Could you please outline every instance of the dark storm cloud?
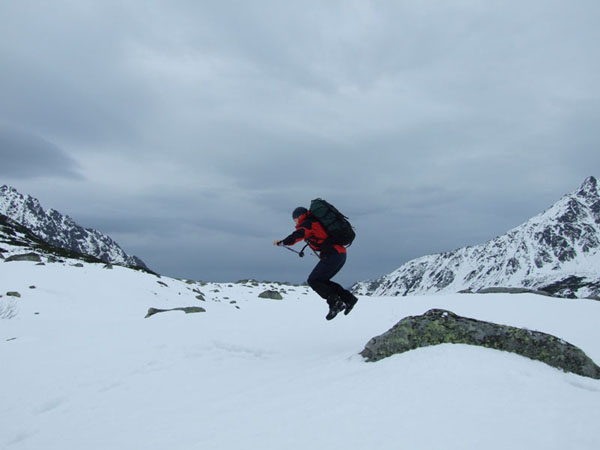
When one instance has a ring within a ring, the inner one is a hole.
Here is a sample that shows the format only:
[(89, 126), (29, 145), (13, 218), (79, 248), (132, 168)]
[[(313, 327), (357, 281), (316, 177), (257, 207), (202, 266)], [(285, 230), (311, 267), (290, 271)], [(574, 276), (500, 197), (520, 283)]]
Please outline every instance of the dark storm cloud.
[(34, 135), (17, 130), (7, 126), (0, 125), (0, 177), (15, 179), (42, 177), (64, 177), (74, 179), (81, 179), (77, 163), (56, 145)]

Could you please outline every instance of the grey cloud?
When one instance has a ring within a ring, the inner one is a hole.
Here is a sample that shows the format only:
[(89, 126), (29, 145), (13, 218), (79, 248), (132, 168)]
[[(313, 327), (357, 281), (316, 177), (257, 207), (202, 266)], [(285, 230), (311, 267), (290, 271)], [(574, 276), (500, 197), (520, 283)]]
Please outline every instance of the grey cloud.
[(127, 64), (126, 53), (127, 43), (134, 39), (135, 27), (130, 27), (127, 18), (131, 19), (135, 12), (124, 6), (82, 1), (76, 5), (62, 2), (51, 4), (37, 3), (34, 8), (28, 2), (4, 4), (0, 7), (0, 23), (3, 38), (0, 42), (0, 56), (2, 63), (0, 74), (0, 91), (3, 100), (0, 104), (0, 118), (57, 138), (77, 146), (80, 152), (100, 144), (106, 152), (116, 144), (130, 143), (141, 137), (136, 125), (141, 118), (152, 106), (144, 86)]
[(0, 125), (0, 169), (0, 175), (9, 178), (18, 179), (40, 177), (64, 177), (78, 180), (82, 178), (77, 163), (68, 155), (56, 145), (40, 137), (6, 126)]
[[(87, 163), (89, 183), (55, 188), (53, 198), (63, 198), (64, 213), (109, 233), (113, 231), (124, 248), (174, 276), (197, 267), (217, 278), (245, 278), (244, 270), (274, 278), (283, 267), (301, 281), (309, 268), (270, 247), (270, 241), (291, 232), (290, 210), (320, 196), (331, 200), (352, 218), (360, 233), (342, 277), (355, 278), (380, 275), (414, 256), (489, 239), (535, 214), (575, 187), (599, 165), (598, 92), (597, 23), (600, 2), (583, 0), (571, 5), (555, 0), (491, 2), (305, 2), (297, 4), (276, 1), (242, 2), (103, 2), (83, 1), (32, 5), (27, 2), (4, 2), (0, 7), (0, 96), (0, 119), (55, 143), (22, 138), (19, 154), (11, 153), (0, 171), (18, 173), (30, 159), (29, 173), (75, 176), (79, 170), (74, 159)], [(100, 171), (120, 162), (132, 169), (122, 190), (116, 174), (108, 185)]]

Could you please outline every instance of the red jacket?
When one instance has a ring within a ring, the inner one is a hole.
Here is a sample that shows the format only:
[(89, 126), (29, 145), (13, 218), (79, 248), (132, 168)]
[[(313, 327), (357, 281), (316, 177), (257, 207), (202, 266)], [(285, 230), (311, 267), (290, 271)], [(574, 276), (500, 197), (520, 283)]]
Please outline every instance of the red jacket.
[(310, 211), (300, 216), (300, 217), (294, 232), (280, 242), (284, 245), (290, 246), (295, 244), (302, 240), (306, 241), (315, 252), (326, 253), (334, 251), (338, 253), (346, 253), (346, 249), (344, 246), (336, 244), (331, 244), (326, 241), (328, 235), (322, 225), (313, 217), (311, 215)]

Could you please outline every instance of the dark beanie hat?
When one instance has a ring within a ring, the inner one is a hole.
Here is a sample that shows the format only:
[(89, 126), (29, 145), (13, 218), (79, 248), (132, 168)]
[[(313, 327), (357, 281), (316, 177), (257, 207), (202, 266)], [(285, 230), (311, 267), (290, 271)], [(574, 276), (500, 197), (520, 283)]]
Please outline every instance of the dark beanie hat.
[(293, 211), (292, 216), (293, 220), (294, 219), (298, 218), (307, 212), (309, 211), (304, 207), (298, 207)]

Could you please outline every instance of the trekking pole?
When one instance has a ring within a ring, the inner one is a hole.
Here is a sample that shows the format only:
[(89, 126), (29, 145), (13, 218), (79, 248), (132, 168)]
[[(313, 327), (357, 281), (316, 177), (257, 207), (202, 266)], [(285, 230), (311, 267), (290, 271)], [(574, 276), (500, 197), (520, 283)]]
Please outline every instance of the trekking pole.
[[(297, 251), (292, 248), (287, 246), (288, 245), (279, 244), (278, 247), (282, 247), (288, 250), (297, 254), (300, 258), (304, 258), (304, 249), (309, 246), (308, 245), (307, 243), (302, 249), (303, 250)], [(313, 251), (317, 257), (319, 256)]]
[(304, 257), (305, 254), (304, 251), (308, 244), (304, 246), (300, 252), (297, 251), (287, 246), (281, 244), (277, 245), (286, 249), (299, 255), (299, 257)]
[(304, 252), (303, 251), (299, 252), (287, 246), (279, 244), (278, 246), (286, 249), (299, 255), (299, 257), (303, 257), (304, 256)]

